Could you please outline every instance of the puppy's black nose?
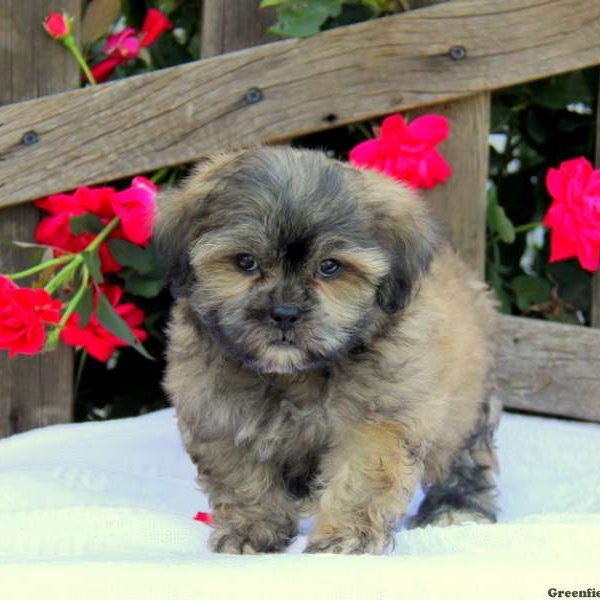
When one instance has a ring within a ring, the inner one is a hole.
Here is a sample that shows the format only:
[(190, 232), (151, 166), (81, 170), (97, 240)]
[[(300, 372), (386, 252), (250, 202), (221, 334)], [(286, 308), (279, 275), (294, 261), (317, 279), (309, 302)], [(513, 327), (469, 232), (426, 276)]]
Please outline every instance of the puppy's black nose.
[(283, 304), (281, 305), (277, 305), (271, 308), (270, 314), (271, 318), (280, 329), (284, 331), (292, 329), (300, 318), (301, 314), (300, 308), (296, 305), (288, 304)]

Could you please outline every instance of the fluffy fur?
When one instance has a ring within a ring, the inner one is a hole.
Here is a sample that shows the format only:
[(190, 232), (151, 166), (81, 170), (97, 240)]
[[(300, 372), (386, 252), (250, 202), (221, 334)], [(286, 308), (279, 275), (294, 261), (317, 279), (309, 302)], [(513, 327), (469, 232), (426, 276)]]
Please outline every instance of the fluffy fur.
[[(280, 551), (295, 537), (300, 514), (314, 513), (317, 525), (309, 540), (308, 552), (381, 553), (390, 542), (392, 529), (402, 516), (418, 482), (423, 481), (429, 492), (413, 525), (495, 519), (492, 471), (495, 464), (492, 436), (499, 411), (491, 409), (485, 381), (491, 366), (490, 342), (497, 316), (484, 285), (474, 278), (447, 243), (441, 240), (424, 202), (406, 188), (374, 172), (358, 170), (317, 153), (283, 148), (261, 148), (221, 155), (198, 167), (181, 188), (162, 198), (157, 237), (176, 299), (169, 326), (168, 366), (164, 385), (176, 408), (183, 441), (198, 470), (199, 483), (210, 496), (216, 527), (211, 539), (214, 551), (240, 553)], [(273, 319), (272, 308), (280, 305), (297, 307), (299, 318), (285, 330)], [(319, 273), (321, 262), (332, 258), (343, 268), (331, 278)], [(248, 272), (240, 268), (240, 255), (253, 255), (259, 267)]]

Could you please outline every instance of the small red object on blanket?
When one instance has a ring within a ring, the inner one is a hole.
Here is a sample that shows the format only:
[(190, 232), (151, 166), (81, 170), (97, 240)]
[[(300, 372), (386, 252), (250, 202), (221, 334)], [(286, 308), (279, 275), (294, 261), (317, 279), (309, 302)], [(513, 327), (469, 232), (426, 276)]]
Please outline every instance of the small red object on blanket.
[(194, 520), (199, 521), (207, 525), (212, 526), (213, 526), (213, 519), (210, 513), (204, 512), (199, 512), (195, 515)]

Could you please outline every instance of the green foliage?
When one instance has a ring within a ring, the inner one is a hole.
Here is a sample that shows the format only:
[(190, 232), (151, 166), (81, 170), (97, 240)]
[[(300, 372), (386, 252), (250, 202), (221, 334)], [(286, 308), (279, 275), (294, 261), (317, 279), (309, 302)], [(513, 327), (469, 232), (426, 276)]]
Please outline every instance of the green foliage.
[(541, 305), (549, 303), (551, 299), (552, 286), (548, 281), (537, 277), (526, 275), (519, 275), (511, 280), (510, 286), (514, 293), (516, 304), (521, 311), (527, 311), (534, 305)]
[(159, 268), (154, 246), (150, 245), (145, 248), (135, 245), (125, 240), (117, 239), (112, 239), (108, 241), (110, 250), (117, 262), (126, 267), (131, 267), (141, 274), (146, 274), (157, 271)]
[(84, 215), (72, 217), (70, 219), (70, 226), (71, 232), (75, 235), (80, 235), (85, 232), (96, 234), (100, 233), (104, 227), (102, 222), (99, 217), (90, 213), (85, 213)]
[(501, 207), (507, 219), (514, 224), (515, 237), (512, 242), (498, 231), (497, 222), (488, 220), (488, 249), (487, 276), (498, 297), (504, 312), (572, 323), (589, 322), (590, 276), (573, 260), (550, 265), (548, 261), (550, 234), (535, 244), (533, 227), (542, 220), (551, 200), (545, 188), (545, 177), (549, 168), (558, 166), (563, 160), (583, 155), (592, 160), (594, 151), (594, 113), (598, 84), (598, 73), (593, 69), (554, 77), (504, 90), (492, 96), (492, 128), (495, 139), (504, 141), (504, 148), (495, 143), (490, 147), (490, 178), (497, 206)]
[(389, 0), (261, 0), (260, 8), (277, 7), (277, 23), (269, 30), (274, 34), (291, 37), (306, 37), (314, 35), (323, 29), (359, 21), (378, 16), (393, 9)]
[(497, 189), (495, 185), (491, 185), (488, 191), (487, 206), (487, 225), (488, 229), (491, 233), (499, 238), (502, 242), (510, 244), (515, 241), (516, 235), (514, 226), (510, 219), (506, 216), (505, 210), (498, 204), (497, 195)]
[(127, 324), (116, 312), (111, 303), (102, 292), (97, 291), (97, 315), (101, 325), (118, 338), (126, 342), (146, 358), (153, 360), (153, 358), (139, 342)]
[(79, 328), (85, 328), (90, 320), (93, 308), (93, 302), (94, 296), (92, 287), (87, 287), (83, 295), (76, 308), (76, 312), (79, 317)]
[(97, 283), (103, 283), (104, 279), (101, 270), (101, 263), (98, 251), (94, 250), (86, 250), (83, 254), (83, 259), (86, 266), (93, 281)]

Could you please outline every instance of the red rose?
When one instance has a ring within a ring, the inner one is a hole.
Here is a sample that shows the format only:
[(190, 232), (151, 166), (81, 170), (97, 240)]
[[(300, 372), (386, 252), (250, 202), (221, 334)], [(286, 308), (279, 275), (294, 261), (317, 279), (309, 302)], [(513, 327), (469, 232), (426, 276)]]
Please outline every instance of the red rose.
[[(60, 213), (42, 219), (35, 229), (34, 235), (37, 242), (41, 244), (50, 246), (53, 248), (55, 256), (59, 256), (67, 252), (76, 253), (85, 250), (94, 239), (96, 235), (86, 232), (76, 235), (71, 231), (71, 220), (72, 216), (78, 216), (67, 213)], [(99, 252), (101, 263), (101, 270), (105, 273), (115, 273), (120, 271), (122, 267), (114, 258), (106, 242), (100, 245)]]
[(111, 200), (115, 214), (121, 218), (121, 228), (125, 238), (135, 244), (146, 245), (149, 241), (152, 234), (152, 228), (155, 215), (155, 200), (157, 188), (151, 181), (143, 177), (135, 177), (130, 188), (116, 193)]
[(140, 47), (140, 43), (135, 29), (131, 27), (127, 27), (116, 34), (108, 35), (102, 51), (108, 56), (118, 57), (124, 62), (135, 59), (139, 55)]
[(107, 80), (113, 72), (122, 61), (123, 60), (116, 56), (114, 57), (109, 57), (103, 60), (91, 67), (91, 72), (94, 78), (97, 83), (101, 83)]
[(102, 82), (107, 80), (117, 66), (128, 62), (138, 57), (141, 48), (151, 45), (166, 30), (172, 28), (172, 23), (162, 12), (151, 7), (147, 13), (141, 29), (138, 33), (134, 28), (128, 27), (116, 34), (109, 35), (106, 40), (103, 49), (106, 58), (93, 66), (91, 70), (96, 82)]
[(446, 138), (450, 132), (447, 118), (437, 115), (428, 115), (417, 118), (408, 125), (400, 114), (385, 118), (377, 138), (360, 143), (352, 149), (349, 156), (350, 162), (358, 166), (371, 168), (385, 173), (391, 177), (407, 183), (414, 188), (431, 188), (447, 180), (451, 174), (451, 168), (439, 152), (435, 146)]
[(146, 47), (154, 43), (159, 36), (165, 31), (173, 27), (173, 25), (166, 15), (159, 10), (154, 8), (150, 8), (147, 13), (138, 36), (142, 47)]
[[(33, 202), (36, 206), (52, 215), (41, 220), (35, 231), (35, 238), (38, 243), (53, 247), (55, 256), (62, 254), (61, 250), (74, 253), (83, 251), (94, 239), (95, 235), (88, 232), (84, 232), (78, 235), (73, 234), (70, 222), (72, 217), (90, 213), (100, 218), (101, 222), (105, 225), (116, 216), (113, 207), (113, 198), (116, 193), (113, 187), (90, 188), (81, 186), (72, 194), (58, 194)], [(107, 243), (103, 243), (99, 249), (102, 272), (107, 273), (118, 272), (123, 267), (113, 258)], [(123, 237), (122, 233), (117, 230), (110, 237)]]
[[(117, 347), (124, 347), (129, 345), (127, 342), (117, 337), (102, 326), (94, 312), (85, 328), (79, 327), (79, 317), (75, 312), (69, 319), (66, 325), (61, 332), (61, 339), (69, 345), (83, 348), (92, 356), (102, 362), (106, 362), (110, 359)], [(129, 326), (135, 337), (142, 343), (147, 337), (146, 331), (140, 328), (145, 318), (144, 312), (132, 303), (119, 304), (124, 291), (119, 286), (106, 284), (99, 287), (113, 305), (116, 312)]]
[(544, 225), (552, 230), (550, 262), (577, 257), (582, 268), (591, 271), (596, 271), (600, 263), (600, 170), (594, 170), (590, 162), (583, 157), (565, 161), (560, 164), (558, 169), (549, 169), (546, 179), (546, 186), (553, 200), (551, 205), (544, 218)]
[(72, 19), (65, 13), (53, 12), (55, 13), (50, 13), (43, 23), (43, 27), (52, 38), (61, 40), (71, 34), (72, 28)]
[(58, 323), (60, 319), (61, 302), (53, 299), (44, 289), (20, 288), (7, 278), (0, 275), (0, 350), (8, 350), (10, 357), (20, 354), (27, 355), (35, 354), (43, 348), (46, 336), (44, 323)]

